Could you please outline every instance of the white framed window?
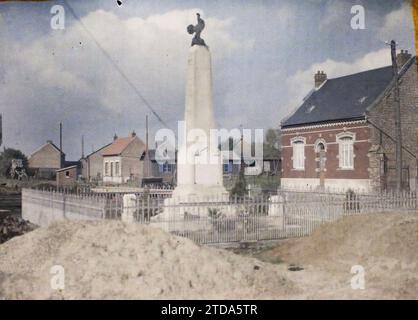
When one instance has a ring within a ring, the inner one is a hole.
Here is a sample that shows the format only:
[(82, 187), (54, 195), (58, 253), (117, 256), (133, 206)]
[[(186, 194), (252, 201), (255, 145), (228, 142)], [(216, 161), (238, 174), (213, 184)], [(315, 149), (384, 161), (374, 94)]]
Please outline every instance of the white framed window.
[(338, 156), (339, 160), (339, 165), (340, 169), (354, 169), (354, 147), (355, 135), (351, 133), (342, 133), (337, 135), (337, 140), (339, 147), (339, 152)]
[(109, 163), (107, 162), (105, 162), (105, 176), (108, 176), (109, 174)]
[(316, 153), (320, 153), (321, 151), (325, 151), (326, 153), (327, 146), (326, 141), (323, 139), (321, 138), (317, 140), (316, 141), (314, 145), (314, 148)]
[(119, 176), (121, 175), (120, 172), (120, 163), (121, 162), (117, 161), (115, 163), (115, 176)]
[(293, 169), (298, 170), (304, 170), (305, 168), (305, 138), (293, 138), (291, 141), (292, 144), (293, 154), (292, 158), (293, 162)]

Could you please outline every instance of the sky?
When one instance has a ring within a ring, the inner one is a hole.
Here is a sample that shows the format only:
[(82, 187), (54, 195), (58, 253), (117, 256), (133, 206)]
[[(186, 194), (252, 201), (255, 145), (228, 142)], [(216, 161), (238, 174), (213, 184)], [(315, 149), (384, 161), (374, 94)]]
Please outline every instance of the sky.
[[(127, 79), (170, 128), (175, 128), (184, 115), (186, 63), (192, 37), (186, 31), (187, 25), (196, 23), (196, 12), (200, 12), (207, 25), (202, 35), (210, 49), (212, 56), (214, 106), (217, 125), (222, 128), (279, 128), (281, 120), (294, 110), (313, 87), (313, 74), (322, 69), (331, 78), (389, 65), (391, 52), (385, 42), (395, 38), (399, 48), (415, 52), (413, 21), (409, 2), (398, 0), (385, 1), (319, 0), (282, 1), (254, 0), (245, 1), (123, 0), (121, 7), (114, 0), (62, 1), (0, 3), (0, 112), (3, 116), (3, 146), (20, 149), (29, 155), (49, 139), (59, 143), (59, 121), (63, 123), (63, 150), (70, 161), (81, 157), (81, 136), (84, 135), (85, 155), (112, 141), (113, 135), (126, 136), (134, 130), (140, 138), (145, 138), (145, 115), (149, 115), (151, 144), (155, 131), (164, 127), (128, 83)], [(65, 29), (52, 29), (51, 24), (51, 6), (63, 5), (65, 12)], [(365, 11), (365, 29), (353, 29), (350, 22), (354, 15), (350, 12), (353, 5), (362, 5)], [(124, 78), (115, 68), (122, 70)]]

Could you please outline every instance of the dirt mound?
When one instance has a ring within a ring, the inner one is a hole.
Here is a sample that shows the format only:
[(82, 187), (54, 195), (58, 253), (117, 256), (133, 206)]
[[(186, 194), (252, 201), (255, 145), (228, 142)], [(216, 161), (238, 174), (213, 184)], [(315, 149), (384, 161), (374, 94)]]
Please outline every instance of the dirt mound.
[(375, 214), (371, 215), (364, 215), (345, 217), (333, 223), (328, 223), (323, 225), (316, 229), (310, 237), (300, 239), (296, 241), (289, 241), (277, 249), (283, 259), (292, 263), (315, 264), (330, 259), (337, 260), (341, 262), (357, 259), (362, 261), (372, 259), (378, 257), (389, 257), (395, 259), (401, 259), (410, 263), (418, 261), (417, 230), (418, 216), (399, 214)]
[[(41, 228), (20, 237), (15, 238), (0, 246), (0, 297), (8, 298), (61, 299), (119, 298), (178, 299), (196, 298), (207, 299), (231, 299), (282, 298), (298, 293), (291, 281), (287, 280), (282, 269), (276, 266), (251, 258), (242, 257), (226, 251), (198, 246), (189, 240), (171, 235), (158, 229), (137, 224), (129, 225), (114, 221), (102, 221), (98, 222), (68, 222), (55, 224), (46, 229)], [(51, 268), (55, 265), (62, 265), (65, 271), (65, 290), (58, 291), (51, 289)]]
[[(418, 216), (403, 214), (375, 214), (349, 217), (319, 227), (310, 237), (283, 241), (280, 246), (254, 255), (259, 259), (239, 256), (226, 251), (199, 246), (189, 240), (168, 234), (161, 230), (137, 224), (128, 225), (114, 221), (86, 222), (68, 222), (55, 224), (46, 229), (41, 228), (22, 236), (12, 239), (0, 246), (0, 298), (70, 299), (75, 298), (88, 299), (133, 298), (156, 299), (256, 299), (264, 298), (373, 299), (418, 299), (418, 251), (417, 238)], [(61, 265), (65, 271), (65, 289), (56, 291), (51, 288), (51, 268), (55, 265)], [(353, 276), (350, 269), (355, 265), (363, 266), (365, 273), (365, 290), (353, 290), (349, 282)]]
[[(395, 298), (418, 299), (418, 216), (403, 214), (384, 214), (378, 213), (374, 214), (345, 217), (335, 222), (322, 225), (309, 237), (296, 240), (288, 240), (276, 248), (262, 252), (256, 256), (265, 261), (278, 261), (299, 266), (309, 266), (307, 271), (297, 279), (307, 292), (309, 288), (316, 291), (310, 295), (314, 297), (367, 298)], [(359, 294), (350, 289), (351, 268), (354, 264), (363, 266), (365, 271), (366, 289)], [(317, 283), (324, 280), (318, 278), (328, 279), (328, 285), (320, 285)], [(333, 288), (331, 292), (327, 289)]]
[(13, 237), (22, 235), (30, 231), (35, 230), (36, 226), (25, 220), (21, 218), (16, 216), (9, 215), (2, 218), (0, 215), (0, 244), (7, 241)]

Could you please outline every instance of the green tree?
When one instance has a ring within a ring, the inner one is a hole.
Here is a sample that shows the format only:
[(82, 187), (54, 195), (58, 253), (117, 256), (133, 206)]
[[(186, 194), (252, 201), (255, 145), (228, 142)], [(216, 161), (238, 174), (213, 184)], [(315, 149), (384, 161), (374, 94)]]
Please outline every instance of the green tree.
[(26, 156), (19, 150), (11, 148), (5, 148), (0, 154), (0, 175), (3, 176), (8, 176), (11, 165), (12, 159), (22, 159), (23, 165), (23, 166), (27, 172), (28, 161)]
[(246, 195), (247, 193), (247, 187), (244, 173), (244, 169), (243, 166), (240, 170), (237, 180), (236, 180), (234, 185), (230, 192), (231, 197), (232, 196), (236, 196), (241, 197)]
[(266, 133), (265, 141), (264, 142), (263, 149), (264, 157), (269, 157), (278, 158), (279, 156), (280, 136), (278, 131), (274, 129), (268, 129)]

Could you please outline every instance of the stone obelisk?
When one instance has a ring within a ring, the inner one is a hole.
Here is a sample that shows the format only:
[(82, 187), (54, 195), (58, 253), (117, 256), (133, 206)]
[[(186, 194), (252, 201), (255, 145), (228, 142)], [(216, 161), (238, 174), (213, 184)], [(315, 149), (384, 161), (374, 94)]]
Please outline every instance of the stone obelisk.
[(173, 197), (189, 198), (195, 196), (199, 198), (205, 198), (217, 195), (227, 194), (223, 186), (222, 163), (217, 141), (211, 142), (210, 129), (216, 129), (214, 117), (212, 91), (212, 77), (211, 54), (203, 39), (200, 38), (200, 33), (204, 27), (204, 22), (198, 13), (198, 24), (195, 26), (190, 25), (188, 28), (189, 33), (196, 33), (189, 51), (187, 71), (184, 124), (184, 128), (183, 132), (179, 132), (179, 137), (182, 136), (179, 142), (179, 147), (177, 171), (177, 186), (173, 193)]
[[(160, 227), (167, 231), (171, 231), (170, 221), (185, 219), (188, 215), (203, 217), (207, 217), (209, 209), (217, 208), (220, 200), (221, 204), (229, 198), (228, 194), (223, 186), (222, 163), (217, 142), (210, 141), (210, 129), (216, 129), (213, 110), (211, 57), (210, 52), (203, 39), (200, 38), (200, 34), (204, 27), (204, 22), (198, 13), (198, 22), (196, 26), (190, 25), (187, 29), (190, 34), (195, 33), (188, 57), (184, 124), (183, 129), (178, 131), (179, 147), (177, 159), (177, 185), (173, 192), (172, 197), (165, 199), (163, 212), (151, 218), (151, 222), (156, 226)], [(181, 227), (177, 224), (176, 229)]]

